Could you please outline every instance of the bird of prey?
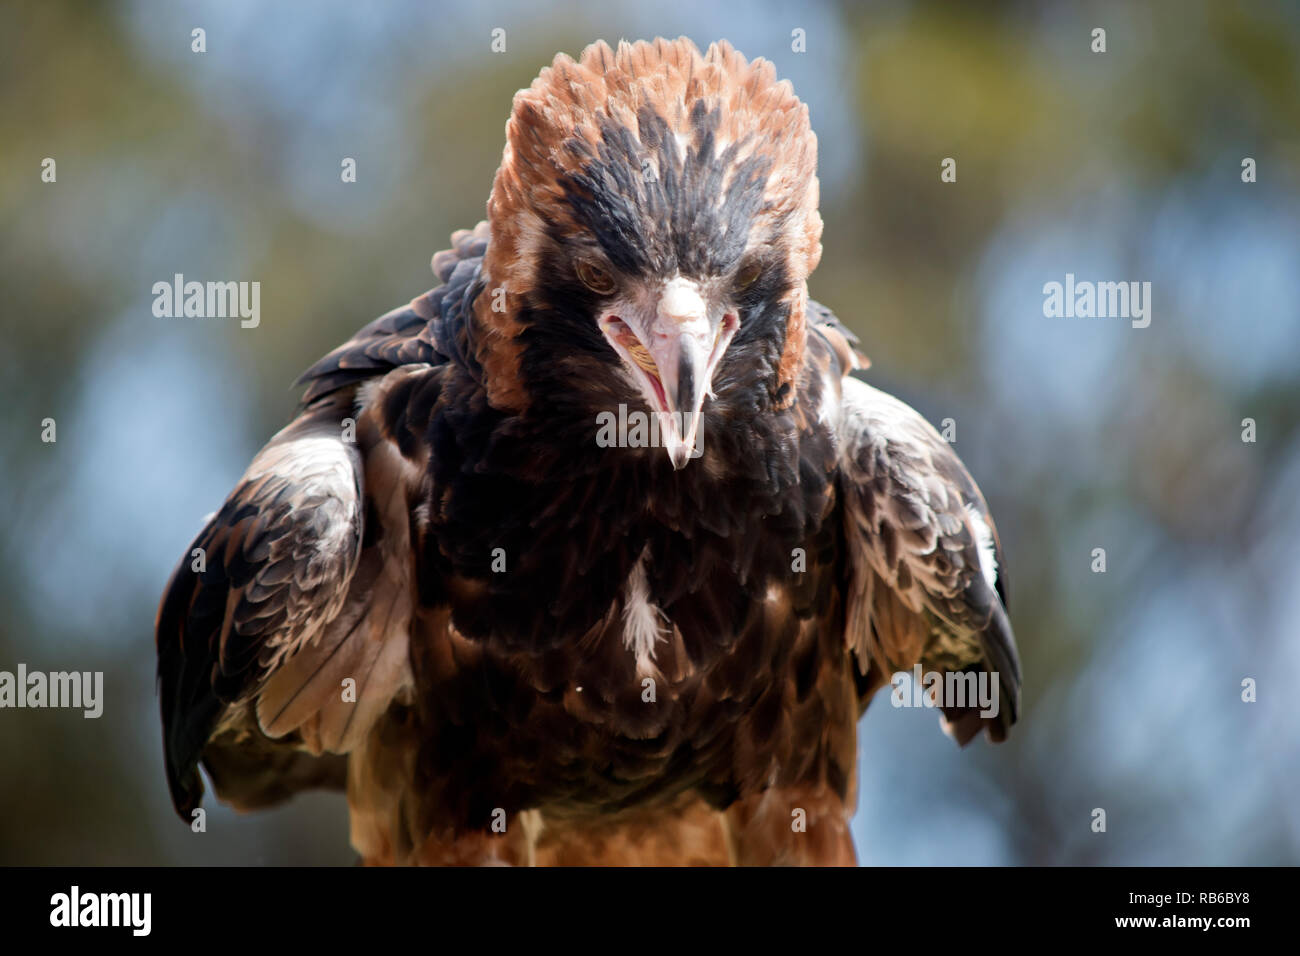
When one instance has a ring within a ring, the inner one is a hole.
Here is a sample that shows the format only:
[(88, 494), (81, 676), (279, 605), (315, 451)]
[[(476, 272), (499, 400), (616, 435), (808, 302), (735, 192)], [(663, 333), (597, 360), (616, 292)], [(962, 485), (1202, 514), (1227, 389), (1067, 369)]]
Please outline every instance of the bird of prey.
[[(856, 723), (876, 691), (912, 669), (962, 680), (930, 688), (946, 729), (963, 745), (981, 730), (1000, 741), (1017, 717), (1021, 671), (1006, 611), (1001, 548), (983, 496), (950, 447), (915, 410), (866, 383), (856, 337), (807, 291), (822, 250), (815, 141), (806, 108), (764, 59), (748, 61), (729, 45), (656, 40), (561, 55), (514, 99), (484, 221), (432, 258), (439, 286), (371, 323), (308, 370), (298, 416), (266, 445), (182, 558), (162, 598), (155, 626), (166, 770), (176, 810), (188, 821), (204, 795), (200, 764), (219, 797), (240, 810), (270, 806), (307, 787), (346, 789), (353, 846), (365, 864), (853, 864)], [(968, 678), (992, 681), (1000, 704), (992, 709), (945, 693)]]

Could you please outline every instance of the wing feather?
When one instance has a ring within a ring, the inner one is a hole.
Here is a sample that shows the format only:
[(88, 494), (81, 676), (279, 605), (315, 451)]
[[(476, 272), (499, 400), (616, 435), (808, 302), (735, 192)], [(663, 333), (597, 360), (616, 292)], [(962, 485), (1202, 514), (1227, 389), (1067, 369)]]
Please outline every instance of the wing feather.
[[(347, 753), (410, 682), (408, 639), (414, 587), (411, 516), (430, 455), (421, 427), (440, 392), (440, 372), (451, 358), (472, 375), (479, 374), (465, 311), (481, 287), (481, 264), (489, 236), (487, 223), (452, 234), (452, 249), (436, 254), (432, 268), (444, 284), (373, 321), (310, 368), (298, 382), (308, 385), (300, 415), (261, 451), (219, 512), (210, 518), (168, 581), (158, 612), (156, 633), (166, 769), (174, 804), (185, 820), (204, 794), (198, 768), (202, 761), (222, 798), (242, 807), (266, 806), (305, 786), (339, 785), (343, 778), (338, 754)], [(343, 419), (355, 417), (355, 439), (344, 439)], [(353, 680), (355, 699), (346, 699), (341, 684)], [(194, 549), (201, 549), (206, 568), (193, 562)]]
[(197, 768), (199, 757), (224, 712), (257, 691), (268, 675), (313, 639), (341, 607), (359, 553), (362, 530), (360, 454), (341, 439), (339, 405), (324, 404), (301, 416), (274, 437), (255, 459), (237, 487), (192, 543), (167, 584), (156, 621), (159, 680), (167, 771), (175, 805), (184, 817), (203, 794)]
[[(354, 389), (337, 392), (316, 403), (266, 445), (220, 511), (207, 524), (191, 548), (203, 548), (207, 567), (196, 571), (188, 556), (176, 570), (164, 595), (157, 622), (159, 674), (168, 778), (177, 810), (185, 819), (202, 797), (199, 762), (207, 766), (222, 798), (241, 806), (262, 806), (291, 792), (285, 780), (308, 786), (340, 781), (329, 755), (348, 753), (394, 700), (410, 687), (408, 639), (412, 608), (414, 555), (409, 536), (411, 506), (424, 472), (401, 453), (388, 420), (391, 393), (422, 377), (436, 377), (438, 368), (411, 364), (390, 372), (364, 394), (351, 439), (342, 422), (352, 414)], [(254, 768), (280, 767), (278, 775)]]
[(839, 420), (840, 468), (851, 573), (846, 639), (862, 675), (873, 674), (872, 692), (897, 671), (910, 671), (916, 664), (944, 674), (989, 672), (999, 681), (999, 713), (981, 718), (978, 707), (945, 707), (946, 729), (964, 745), (982, 728), (999, 741), (1018, 717), (1021, 677), (1018, 653), (1003, 603), (1003, 559), (993, 522), (982, 494), (947, 442), (912, 408), (852, 375), (843, 379)]

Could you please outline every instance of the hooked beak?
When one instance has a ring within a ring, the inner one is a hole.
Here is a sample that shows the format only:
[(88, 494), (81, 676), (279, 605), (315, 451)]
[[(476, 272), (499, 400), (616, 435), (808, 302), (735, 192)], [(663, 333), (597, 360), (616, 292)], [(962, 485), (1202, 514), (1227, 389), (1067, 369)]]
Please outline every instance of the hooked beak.
[(717, 319), (711, 319), (697, 283), (678, 277), (668, 282), (649, 316), (642, 310), (631, 310), (625, 315), (607, 314), (600, 319), (601, 330), (639, 384), (651, 410), (659, 415), (659, 436), (675, 470), (682, 469), (695, 452), (704, 398), (711, 393), (712, 375), (738, 327), (738, 317), (730, 312)]

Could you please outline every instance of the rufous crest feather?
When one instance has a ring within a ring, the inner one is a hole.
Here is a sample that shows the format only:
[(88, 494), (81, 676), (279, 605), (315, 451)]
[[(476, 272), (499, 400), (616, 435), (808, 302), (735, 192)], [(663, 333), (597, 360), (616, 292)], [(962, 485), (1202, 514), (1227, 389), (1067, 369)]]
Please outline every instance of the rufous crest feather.
[[(575, 179), (600, 154), (611, 129), (618, 131), (621, 149), (645, 148), (639, 163), (655, 176), (665, 130), (680, 151), (710, 149), (724, 168), (716, 193), (724, 194), (731, 177), (762, 170), (762, 205), (756, 221), (787, 249), (792, 276), (806, 278), (820, 261), (822, 221), (817, 209), (816, 142), (805, 105), (798, 100), (789, 81), (778, 80), (772, 63), (760, 58), (748, 61), (725, 41), (713, 44), (702, 54), (689, 39), (620, 42), (616, 51), (602, 41), (588, 46), (576, 61), (562, 53), (514, 98), (503, 157), (487, 204), (491, 239), (483, 266), (491, 288), (504, 290), (504, 298), (483, 296), (476, 311), (482, 331), (478, 357), (486, 372), (490, 401), (499, 407), (518, 408), (527, 400), (517, 386), (519, 305), (533, 284), (544, 247), (556, 236), (578, 235), (585, 227), (567, 202)], [(776, 391), (788, 394), (804, 345), (806, 289), (797, 282)]]

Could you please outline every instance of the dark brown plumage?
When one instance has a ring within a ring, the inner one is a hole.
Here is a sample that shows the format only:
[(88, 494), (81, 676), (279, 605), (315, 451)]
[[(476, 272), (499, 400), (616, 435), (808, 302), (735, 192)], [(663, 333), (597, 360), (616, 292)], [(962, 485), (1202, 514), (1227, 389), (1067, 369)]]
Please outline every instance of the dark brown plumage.
[[(173, 574), (158, 614), (157, 635), (167, 771), (177, 809), (185, 818), (201, 799), (200, 762), (223, 800), (251, 809), (306, 787), (347, 785), (354, 845), (368, 863), (851, 863), (857, 718), (896, 670), (994, 672), (1004, 704), (995, 716), (944, 700), (951, 731), (964, 744), (982, 727), (1000, 740), (1017, 715), (1020, 675), (1001, 585), (1002, 556), (983, 498), (949, 447), (913, 410), (865, 384), (854, 338), (826, 309), (808, 300), (806, 280), (821, 254), (814, 141), (805, 109), (763, 60), (749, 63), (723, 43), (702, 55), (685, 39), (562, 56), (516, 97), (485, 221), (433, 258), (440, 286), (368, 326), (309, 370), (301, 414), (268, 444), (215, 517)], [(615, 412), (660, 415), (659, 447), (610, 446), (601, 437)]]

